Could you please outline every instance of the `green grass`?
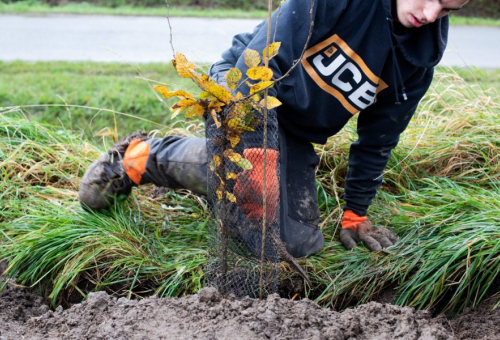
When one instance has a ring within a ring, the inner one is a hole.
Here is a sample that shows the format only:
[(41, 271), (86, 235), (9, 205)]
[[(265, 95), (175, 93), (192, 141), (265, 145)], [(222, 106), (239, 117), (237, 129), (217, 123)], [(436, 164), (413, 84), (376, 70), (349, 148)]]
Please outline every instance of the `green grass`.
[(450, 24), (453, 25), (463, 25), (482, 26), (486, 26), (499, 27), (500, 25), (500, 20), (498, 19), (487, 18), (471, 17), (462, 17), (454, 15), (453, 15), (451, 16), (450, 17)]
[[(46, 4), (31, 0), (27, 1), (21, 1), (8, 4), (0, 2), (0, 13), (7, 14), (50, 14), (54, 13), (77, 14), (121, 15), (148, 16), (166, 16), (166, 7), (146, 7), (120, 6), (115, 8), (99, 6), (85, 2), (78, 4), (69, 4), (57, 6), (50, 6)], [(170, 6), (169, 14), (173, 17), (196, 17), (219, 18), (242, 18), (263, 19), (267, 17), (267, 11), (261, 10), (250, 10), (228, 9), (215, 8), (211, 9)], [(455, 16), (451, 16), (451, 25), (465, 25), (492, 26), (496, 27), (500, 26), (500, 20), (487, 18), (472, 18)]]
[(172, 88), (181, 87), (196, 92), (196, 87), (188, 80), (179, 78), (170, 64), (156, 64), (134, 65), (115, 63), (101, 63), (39, 62), (35, 63), (17, 62), (0, 62), (0, 107), (25, 106), (22, 110), (30, 118), (57, 124), (69, 129), (84, 130), (89, 137), (104, 129), (117, 130), (121, 132), (141, 129), (148, 131), (158, 129), (172, 128), (179, 120), (171, 121), (169, 108), (171, 101), (163, 102), (159, 100), (151, 86), (156, 83), (164, 83)]
[[(92, 137), (101, 130), (110, 131), (118, 130), (120, 135), (139, 129), (149, 131), (158, 129), (162, 131), (183, 126), (183, 122), (178, 119), (171, 121), (169, 107), (172, 101), (165, 103), (159, 100), (150, 86), (156, 82), (165, 83), (172, 88), (183, 88), (195, 93), (199, 89), (189, 80), (179, 78), (170, 64), (135, 64), (76, 62), (0, 62), (0, 107), (23, 106), (22, 110), (28, 118), (63, 126), (70, 130), (83, 130), (88, 137)], [(484, 88), (500, 88), (500, 70), (487, 71), (464, 69), (453, 69), (468, 82), (473, 82)], [(65, 108), (65, 104), (72, 105)], [(207, 70), (206, 66), (201, 69)]]
[[(122, 15), (143, 16), (165, 16), (167, 12), (165, 6), (161, 7), (144, 7), (122, 6), (114, 8), (98, 6), (87, 3), (75, 4), (69, 4), (58, 6), (51, 6), (34, 1), (28, 1), (26, 2), (19, 2), (8, 4), (0, 3), (0, 13), (7, 14), (51, 14), (55, 13), (76, 14)], [(222, 9), (207, 9), (183, 7), (170, 6), (169, 15), (173, 17), (196, 17), (219, 18), (243, 18), (262, 19), (266, 17), (268, 11), (256, 10)]]
[(0, 258), (9, 258), (9, 270), (16, 274), (18, 282), (31, 285), (41, 283), (50, 287), (49, 297), (58, 302), (75, 293), (84, 295), (85, 289), (107, 289), (119, 295), (143, 294), (178, 295), (198, 290), (201, 286), (202, 274), (201, 267), (205, 259), (207, 234), (204, 227), (209, 220), (203, 202), (191, 195), (170, 193), (162, 197), (161, 206), (153, 205), (153, 200), (137, 191), (135, 199), (124, 205), (118, 205), (110, 214), (94, 214), (83, 211), (76, 199), (78, 183), (87, 165), (102, 151), (88, 143), (81, 135), (69, 133), (60, 129), (28, 121), (17, 114), (0, 115), (0, 143), (2, 152), (0, 156), (0, 240)]
[[(417, 115), (403, 136), (384, 174), (385, 181), (370, 211), (370, 218), (375, 224), (391, 226), (402, 239), (395, 247), (373, 254), (362, 247), (347, 252), (338, 241), (347, 150), (351, 141), (356, 138), (353, 123), (323, 146), (316, 146), (321, 159), (318, 175), (319, 202), (326, 245), (322, 253), (300, 260), (313, 282), (306, 295), (324, 305), (334, 305), (340, 308), (369, 301), (389, 286), (397, 289), (397, 304), (460, 311), (467, 306), (477, 305), (487, 294), (500, 293), (497, 282), (500, 270), (500, 176), (500, 118), (499, 71), (458, 70), (446, 69), (437, 74), (430, 91), (421, 104)], [(206, 229), (209, 219), (205, 201), (185, 192), (152, 195), (152, 187), (143, 187), (107, 214), (91, 214), (81, 209), (77, 199), (77, 189), (84, 170), (112, 141), (108, 139), (91, 142), (82, 132), (74, 133), (60, 127), (27, 119), (35, 108), (0, 108), (0, 257), (9, 260), (9, 274), (25, 285), (42, 284), (50, 288), (48, 294), (56, 304), (73, 294), (84, 296), (87, 290), (105, 289), (119, 296), (159, 294), (166, 296), (177, 296), (197, 291), (202, 284), (208, 242)], [(44, 86), (16, 81), (16, 74), (34, 74), (43, 69), (51, 69), (55, 79), (74, 68), (74, 73), (68, 79), (103, 76), (99, 84), (107, 84), (107, 77), (130, 77), (129, 82), (134, 83), (133, 69), (111, 64), (62, 63), (3, 63), (1, 75), (10, 74), (10, 88), (24, 85), (17, 98), (38, 98), (37, 90), (50, 95), (50, 82)], [(141, 73), (158, 77), (161, 82), (180, 84), (180, 80), (161, 65), (140, 65)], [(113, 94), (117, 86), (104, 90), (91, 83), (95, 92), (95, 105), (106, 108), (109, 98), (126, 98), (121, 94)], [(200, 125), (181, 121), (176, 132), (201, 131)], [(58, 107), (60, 121), (67, 115), (65, 107)], [(87, 91), (82, 82), (76, 89), (80, 92)], [(119, 134), (126, 134), (123, 128), (118, 118)], [(66, 126), (71, 126), (72, 117), (66, 116)], [(169, 133), (170, 127), (164, 127), (159, 134)], [(148, 88), (145, 95), (156, 100)], [(139, 117), (150, 119), (146, 110)], [(3, 98), (15, 96), (7, 92)], [(72, 92), (60, 92), (69, 97)]]
[[(403, 239), (384, 256), (375, 256), (365, 250), (346, 255), (335, 241), (336, 230), (327, 228), (337, 226), (341, 215), (335, 210), (344, 203), (335, 197), (342, 197), (344, 176), (346, 172), (349, 141), (356, 139), (353, 125), (345, 133), (331, 138), (325, 146), (316, 147), (321, 156), (319, 179), (320, 196), (324, 212), (324, 232), (333, 242), (328, 245), (329, 249), (309, 260), (313, 273), (319, 273), (317, 280), (326, 284), (317, 300), (340, 307), (349, 302), (367, 301), (387, 286), (396, 286), (398, 291), (398, 304), (426, 308), (439, 305), (443, 309), (462, 310), (466, 305), (476, 305), (491, 287), (496, 287), (500, 269), (498, 250), (500, 246), (499, 190), (500, 186), (500, 142), (499, 91), (496, 72), (490, 74), (494, 88), (486, 82), (467, 82), (456, 73), (446, 69), (447, 73), (437, 73), (430, 91), (421, 104), (417, 115), (403, 135), (384, 174), (384, 184), (371, 209), (370, 216), (375, 225), (393, 225)], [(460, 71), (473, 79), (479, 75)], [(323, 274), (331, 279), (325, 283)]]

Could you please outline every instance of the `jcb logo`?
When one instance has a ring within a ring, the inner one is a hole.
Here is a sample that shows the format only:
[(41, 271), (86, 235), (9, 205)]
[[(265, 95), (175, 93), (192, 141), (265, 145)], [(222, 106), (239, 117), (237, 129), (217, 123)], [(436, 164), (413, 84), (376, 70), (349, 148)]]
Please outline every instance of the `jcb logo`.
[(337, 34), (318, 44), (307, 50), (302, 61), (304, 68), (319, 86), (339, 100), (342, 104), (351, 114), (355, 114), (374, 103), (377, 95), (382, 90), (387, 88), (387, 84), (382, 80), (373, 74), (364, 62)]

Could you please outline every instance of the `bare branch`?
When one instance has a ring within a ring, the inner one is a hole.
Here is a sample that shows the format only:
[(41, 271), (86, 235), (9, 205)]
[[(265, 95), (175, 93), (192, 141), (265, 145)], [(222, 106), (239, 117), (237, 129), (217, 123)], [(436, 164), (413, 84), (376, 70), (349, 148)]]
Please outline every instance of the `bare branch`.
[(169, 11), (169, 5), (168, 0), (165, 0), (166, 8), (167, 12), (166, 13), (166, 17), (168, 22), (169, 28), (170, 39), (170, 43), (173, 55), (173, 59), (175, 59), (175, 49), (173, 45), (173, 39), (172, 28), (170, 20)]
[[(267, 88), (264, 93), (264, 110), (263, 152), (263, 209), (262, 224), (261, 247), (261, 257), (260, 259), (261, 263), (259, 285), (259, 297), (261, 301), (263, 297), (263, 283), (265, 251), (267, 215), (267, 200), (266, 193), (267, 185), (266, 181), (267, 177), (267, 138), (268, 110), (267, 106), (268, 90)], [(264, 64), (267, 69), (269, 65), (271, 31), (272, 9), (272, 0), (268, 0), (268, 16), (267, 37), (266, 46), (267, 52), (264, 57)]]
[[(310, 17), (310, 25), (307, 39), (304, 46), (299, 59), (295, 60), (293, 64), (289, 70), (279, 78), (274, 80), (273, 83), (264, 88), (257, 92), (260, 93), (265, 90), (267, 94), (267, 90), (276, 83), (289, 76), (289, 75), (301, 62), (309, 44), (312, 35), (314, 24), (313, 16), (314, 4), (314, 0), (311, 0)], [(255, 94), (253, 93), (242, 98), (235, 102), (238, 102), (246, 100)], [(269, 38), (268, 40), (268, 47), (269, 45)], [(269, 26), (268, 29), (269, 32)], [(266, 105), (267, 108), (267, 102)]]
[(314, 4), (314, 0), (311, 0), (310, 17), (310, 25), (307, 39), (300, 57), (299, 59), (295, 61), (291, 68), (283, 75), (279, 78), (274, 81), (277, 82), (283, 79), (289, 75), (302, 60), (305, 53), (309, 44), (312, 35), (314, 24), (313, 16)]

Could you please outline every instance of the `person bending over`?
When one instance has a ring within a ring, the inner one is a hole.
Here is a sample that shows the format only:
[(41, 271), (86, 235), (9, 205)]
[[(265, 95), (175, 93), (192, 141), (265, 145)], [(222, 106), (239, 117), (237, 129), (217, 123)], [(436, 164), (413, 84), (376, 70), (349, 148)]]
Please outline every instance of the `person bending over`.
[[(319, 161), (312, 143), (323, 144), (342, 129), (351, 118), (356, 117), (358, 138), (350, 147), (344, 198), (345, 202), (340, 240), (347, 249), (352, 249), (360, 239), (372, 252), (393, 245), (398, 238), (386, 228), (372, 226), (367, 218), (368, 209), (382, 181), (382, 173), (401, 134), (405, 130), (419, 103), (431, 84), (434, 68), (443, 56), (447, 41), (449, 13), (460, 9), (468, 0), (315, 0), (312, 13), (314, 25), (308, 44), (310, 21), (310, 1), (288, 0), (282, 6), (277, 27), (278, 12), (272, 16), (272, 36), (281, 43), (280, 53), (268, 63), (276, 79), (286, 73), (305, 51), (304, 57), (292, 72), (269, 90), (269, 95), (277, 97), (283, 104), (270, 112), (276, 116), (278, 124), (269, 124), (268, 129), (279, 134), (278, 145), (270, 145), (267, 154), (268, 164), (276, 164), (280, 159), (279, 182), (280, 236), (290, 254), (298, 258), (320, 251), (325, 245), (319, 225), (319, 213), (315, 183), (315, 171)], [(148, 183), (171, 188), (187, 188), (200, 195), (207, 192), (207, 157), (206, 144), (203, 138), (168, 136), (164, 138), (149, 138), (144, 134), (136, 133), (128, 136), (90, 166), (81, 183), (79, 196), (83, 206), (95, 210), (106, 209), (118, 194), (129, 194), (133, 186)], [(236, 35), (230, 48), (222, 54), (222, 59), (211, 66), (209, 76), (224, 85), (226, 72), (234, 66), (246, 74), (247, 68), (243, 55), (246, 48), (261, 51), (266, 47), (268, 21), (264, 20), (252, 32)], [(249, 191), (262, 193), (262, 176), (251, 170), (239, 174), (235, 190), (236, 200), (242, 202)], [(244, 156), (251, 160), (254, 170), (262, 168), (263, 146), (244, 141)], [(258, 220), (262, 214), (262, 207), (254, 204), (239, 207), (250, 220)], [(277, 182), (276, 167), (269, 166), (268, 180)], [(270, 216), (276, 208), (276, 199), (268, 197)], [(236, 190), (243, 181), (251, 190)], [(242, 86), (240, 91), (247, 95), (249, 88)]]

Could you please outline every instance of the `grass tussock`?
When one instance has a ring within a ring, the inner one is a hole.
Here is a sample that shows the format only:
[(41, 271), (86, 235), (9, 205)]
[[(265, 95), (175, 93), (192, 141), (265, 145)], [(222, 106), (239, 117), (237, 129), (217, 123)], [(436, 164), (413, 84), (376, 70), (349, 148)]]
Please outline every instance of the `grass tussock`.
[[(321, 161), (318, 177), (319, 200), (323, 221), (321, 225), (327, 243), (323, 252), (300, 261), (314, 281), (306, 294), (323, 305), (333, 305), (339, 308), (372, 300), (389, 286), (396, 290), (398, 304), (424, 308), (460, 311), (467, 306), (475, 306), (488, 294), (500, 293), (498, 286), (500, 266), (500, 159), (500, 95), (485, 83), (467, 81), (456, 73), (448, 71), (437, 76), (432, 89), (421, 104), (418, 113), (403, 136), (384, 175), (385, 181), (370, 211), (370, 219), (377, 224), (393, 227), (402, 239), (395, 247), (373, 254), (361, 246), (350, 252), (343, 249), (338, 240), (338, 231), (341, 215), (343, 179), (347, 168), (346, 157), (350, 142), (356, 138), (353, 124), (323, 146), (317, 146)], [(186, 193), (151, 194), (152, 187), (135, 190), (134, 195), (105, 214), (94, 214), (83, 211), (78, 204), (76, 191), (84, 170), (111, 142), (105, 140), (102, 147), (96, 147), (84, 137), (59, 128), (28, 120), (12, 108), (0, 114), (0, 257), (9, 260), (8, 274), (24, 285), (50, 284), (49, 296), (57, 303), (73, 291), (83, 295), (89, 290), (106, 289), (117, 295), (154, 294), (173, 296), (194, 292), (203, 285), (203, 266), (206, 260), (207, 235), (205, 228), (210, 219), (203, 200)]]
[(84, 211), (76, 199), (79, 181), (87, 166), (103, 151), (90, 144), (82, 137), (57, 128), (30, 121), (19, 115), (0, 115), (0, 145), (3, 153), (0, 157), (0, 237), (3, 241), (0, 245), (0, 257), (9, 260), (8, 274), (17, 278), (19, 283), (27, 285), (43, 284), (50, 287), (49, 297), (58, 302), (77, 291), (83, 295), (89, 290), (107, 289), (119, 295), (150, 294), (174, 296), (198, 290), (201, 286), (202, 275), (201, 266), (205, 258), (205, 226), (208, 220), (203, 201), (189, 194), (168, 193), (157, 205), (149, 187), (135, 195), (135, 199), (104, 214), (95, 214)]

